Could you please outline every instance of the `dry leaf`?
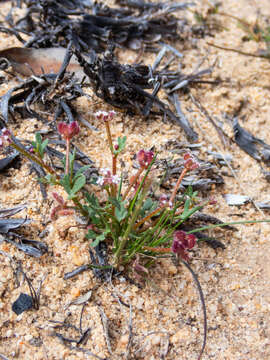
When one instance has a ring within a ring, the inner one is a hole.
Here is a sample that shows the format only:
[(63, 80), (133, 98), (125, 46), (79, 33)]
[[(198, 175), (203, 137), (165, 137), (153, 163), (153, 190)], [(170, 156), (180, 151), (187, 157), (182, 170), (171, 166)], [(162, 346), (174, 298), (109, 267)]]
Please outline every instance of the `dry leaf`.
[[(35, 49), (14, 47), (0, 51), (0, 58), (4, 58), (8, 60), (14, 70), (19, 73), (25, 76), (37, 75), (41, 75), (44, 73), (58, 73), (60, 69), (66, 53), (66, 48), (53, 48)], [(76, 73), (77, 77), (82, 78), (83, 76), (83, 72), (77, 60), (73, 55), (67, 68), (67, 71), (74, 72)]]

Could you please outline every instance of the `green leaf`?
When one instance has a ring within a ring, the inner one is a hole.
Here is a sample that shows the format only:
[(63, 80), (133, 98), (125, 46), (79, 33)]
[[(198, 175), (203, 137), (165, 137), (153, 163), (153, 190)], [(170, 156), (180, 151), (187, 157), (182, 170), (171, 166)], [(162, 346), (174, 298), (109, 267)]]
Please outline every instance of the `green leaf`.
[(70, 172), (72, 178), (73, 175), (74, 163), (76, 155), (76, 149), (74, 149), (73, 153), (70, 153), (69, 162)]
[(82, 166), (76, 173), (73, 179), (73, 181), (74, 181), (89, 168), (90, 168), (90, 165), (84, 165), (86, 166)]
[(115, 215), (118, 221), (120, 222), (124, 219), (125, 219), (128, 214), (128, 212), (126, 208), (125, 207), (123, 202), (120, 203), (120, 208), (116, 208), (115, 211)]
[(124, 137), (120, 138), (122, 137), (118, 137), (117, 142), (118, 142), (118, 146), (117, 153), (119, 153), (124, 150), (126, 144), (126, 140), (127, 138), (125, 135)]
[(99, 206), (99, 202), (97, 197), (93, 194), (85, 193), (85, 197), (87, 201), (92, 207), (96, 208), (100, 208)]
[(118, 210), (121, 210), (121, 202), (119, 201), (115, 198), (109, 197), (108, 200), (111, 204), (115, 206)]
[(97, 233), (90, 229), (89, 228), (87, 235), (86, 233), (86, 238), (89, 239), (95, 239), (97, 235)]
[(32, 144), (36, 153), (38, 153), (41, 158), (43, 158), (45, 149), (48, 144), (48, 139), (45, 139), (42, 143), (42, 138), (40, 133), (36, 133), (35, 136), (36, 141), (33, 141)]
[(70, 180), (68, 175), (66, 175), (63, 177), (64, 178), (60, 180), (60, 183), (64, 188), (67, 193), (67, 194), (71, 194)]
[(47, 139), (45, 139), (42, 143), (40, 147), (40, 154), (43, 159), (43, 157), (45, 148), (47, 147), (49, 140)]
[(41, 178), (39, 178), (39, 182), (40, 181), (43, 183), (53, 185), (57, 185), (58, 183), (55, 176), (54, 176), (50, 174), (46, 175), (45, 177)]
[(82, 189), (86, 182), (86, 178), (82, 173), (76, 180), (69, 194), (69, 195), (68, 199), (72, 199), (76, 194), (78, 192)]
[(95, 240), (89, 245), (92, 247), (96, 247), (100, 242), (105, 240), (107, 235), (110, 231), (107, 229), (108, 230), (104, 231), (105, 232), (101, 234), (97, 236), (96, 236)]
[(145, 217), (146, 216), (146, 212), (152, 213), (150, 212), (154, 211), (157, 207), (157, 202), (152, 201), (152, 200), (150, 197), (146, 199), (140, 211), (140, 215), (141, 217)]

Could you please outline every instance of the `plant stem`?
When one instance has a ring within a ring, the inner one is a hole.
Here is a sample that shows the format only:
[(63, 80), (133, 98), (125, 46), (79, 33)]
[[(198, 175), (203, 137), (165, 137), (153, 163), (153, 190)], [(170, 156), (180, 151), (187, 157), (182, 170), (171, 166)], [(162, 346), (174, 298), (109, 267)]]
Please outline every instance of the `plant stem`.
[(152, 212), (142, 219), (136, 224), (135, 223), (134, 230), (135, 230), (141, 225), (144, 223), (159, 212), (164, 208), (166, 204), (164, 205), (159, 207), (153, 211)]
[(184, 168), (181, 173), (175, 186), (173, 192), (169, 201), (169, 204), (172, 206), (176, 196), (177, 192), (184, 177), (188, 171), (188, 169), (186, 168)]
[(152, 251), (152, 252), (165, 253), (170, 253), (172, 252), (171, 248), (167, 248), (155, 247), (143, 246), (143, 250)]
[[(113, 176), (116, 175), (117, 171), (117, 155), (113, 154), (112, 157), (112, 174)], [(117, 184), (112, 184), (112, 193), (113, 197), (116, 197), (117, 189)]]
[(65, 171), (65, 175), (68, 175), (69, 173), (69, 161), (70, 145), (70, 140), (68, 137), (66, 140), (66, 160)]
[(76, 197), (72, 199), (73, 203), (77, 206), (79, 210), (82, 215), (83, 216), (88, 217), (88, 212), (85, 210), (84, 209), (82, 205), (78, 199), (77, 197)]
[(187, 232), (187, 234), (196, 233), (196, 232), (206, 230), (215, 228), (220, 227), (222, 227), (230, 225), (247, 224), (264, 223), (270, 223), (270, 219), (266, 219), (264, 220), (252, 220), (244, 221), (246, 220), (240, 221), (228, 222), (220, 224), (216, 224), (212, 225), (204, 226), (200, 228), (195, 229)]
[(107, 137), (109, 144), (109, 145), (112, 155), (114, 155), (113, 150), (113, 145), (111, 133), (110, 128), (109, 121), (105, 121), (105, 125), (106, 129)]
[(206, 43), (211, 46), (222, 50), (234, 52), (243, 55), (253, 57), (260, 58), (264, 58), (268, 59), (270, 58), (270, 54), (269, 53), (263, 54), (257, 54), (249, 53), (239, 50), (232, 48), (230, 48), (219, 46), (213, 43), (209, 42)]
[(142, 194), (134, 211), (131, 218), (128, 226), (121, 241), (120, 242), (118, 249), (116, 250), (115, 257), (115, 262), (116, 266), (118, 266), (122, 250), (123, 250), (126, 244), (130, 233), (135, 222), (139, 212), (142, 206), (144, 200), (146, 196), (148, 191), (148, 187), (146, 186), (143, 190)]
[(13, 142), (9, 145), (12, 146), (12, 147), (23, 155), (30, 160), (36, 163), (43, 168), (49, 173), (52, 175), (54, 175), (57, 179), (61, 178), (54, 172), (54, 170), (46, 164), (40, 159), (37, 156), (33, 155), (25, 150), (24, 149)]
[(130, 183), (123, 196), (123, 200), (125, 200), (130, 191), (132, 187), (137, 181), (137, 180), (142, 173), (144, 169), (142, 166), (137, 172), (134, 177)]

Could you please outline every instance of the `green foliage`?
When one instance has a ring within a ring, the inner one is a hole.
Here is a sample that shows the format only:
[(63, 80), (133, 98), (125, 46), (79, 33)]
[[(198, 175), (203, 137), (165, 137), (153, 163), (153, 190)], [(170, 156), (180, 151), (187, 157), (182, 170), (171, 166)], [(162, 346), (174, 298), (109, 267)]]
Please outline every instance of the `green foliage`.
[(126, 141), (127, 137), (126, 136), (122, 137), (124, 138), (118, 137), (117, 141), (118, 149), (116, 150), (114, 150), (114, 154), (117, 155), (124, 150), (126, 145)]
[(38, 155), (42, 160), (44, 156), (44, 152), (46, 148), (46, 147), (48, 144), (48, 139), (46, 139), (43, 141), (40, 133), (36, 133), (35, 136), (35, 141), (32, 142), (33, 148), (37, 155)]

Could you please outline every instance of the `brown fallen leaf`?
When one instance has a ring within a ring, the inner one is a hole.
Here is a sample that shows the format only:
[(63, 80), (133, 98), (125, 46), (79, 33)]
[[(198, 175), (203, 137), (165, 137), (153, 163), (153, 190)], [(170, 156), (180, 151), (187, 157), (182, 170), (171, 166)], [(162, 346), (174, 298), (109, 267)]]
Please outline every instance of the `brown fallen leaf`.
[[(13, 47), (0, 51), (0, 58), (4, 58), (8, 60), (14, 70), (19, 73), (25, 76), (37, 75), (41, 75), (44, 73), (58, 73), (60, 69), (64, 59), (66, 52), (66, 48), (52, 48), (36, 49)], [(76, 76), (80, 79), (84, 76), (82, 69), (77, 61), (73, 55), (67, 68), (67, 71), (75, 72)]]

